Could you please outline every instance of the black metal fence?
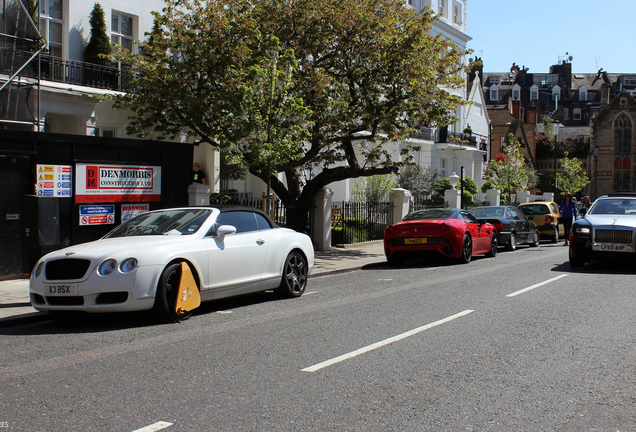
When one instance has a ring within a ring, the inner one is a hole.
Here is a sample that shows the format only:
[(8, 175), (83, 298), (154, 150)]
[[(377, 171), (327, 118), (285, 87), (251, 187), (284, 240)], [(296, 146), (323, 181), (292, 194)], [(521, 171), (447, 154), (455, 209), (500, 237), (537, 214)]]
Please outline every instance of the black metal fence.
[[(312, 231), (314, 214), (312, 203), (296, 202), (285, 203), (281, 200), (275, 197), (270, 198), (264, 197), (258, 198), (254, 198), (249, 194), (236, 194), (226, 203), (245, 206), (260, 209), (267, 213), (276, 224), (282, 227), (292, 228), (312, 236)], [(299, 221), (302, 221), (302, 227), (298, 226)]]
[[(60, 58), (46, 54), (42, 54), (41, 59), (41, 78), (45, 80), (111, 90), (122, 91), (128, 90), (129, 84), (133, 78), (132, 74), (124, 69), (117, 66), (107, 66)], [(36, 62), (33, 67), (38, 67)]]
[(332, 202), (332, 245), (343, 244), (350, 244), (383, 239), (385, 228), (393, 223), (393, 211), (394, 205), (390, 202), (355, 202), (343, 201), (343, 202)]

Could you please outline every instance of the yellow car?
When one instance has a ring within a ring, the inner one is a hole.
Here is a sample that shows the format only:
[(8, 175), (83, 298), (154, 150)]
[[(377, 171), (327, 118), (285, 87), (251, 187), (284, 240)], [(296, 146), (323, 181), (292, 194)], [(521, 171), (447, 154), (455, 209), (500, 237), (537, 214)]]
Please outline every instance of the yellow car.
[(521, 209), (528, 219), (534, 222), (538, 229), (542, 238), (548, 239), (553, 243), (557, 243), (559, 240), (559, 229), (558, 225), (559, 209), (559, 205), (555, 202), (539, 201), (541, 202), (532, 202), (519, 204), (519, 208)]

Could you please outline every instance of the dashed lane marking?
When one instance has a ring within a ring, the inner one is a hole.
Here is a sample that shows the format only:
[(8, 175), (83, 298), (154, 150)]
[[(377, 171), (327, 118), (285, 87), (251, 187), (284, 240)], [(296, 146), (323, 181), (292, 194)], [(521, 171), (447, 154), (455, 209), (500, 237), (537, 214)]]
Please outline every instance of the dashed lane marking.
[(161, 430), (169, 427), (173, 424), (168, 422), (162, 421), (160, 421), (155, 423), (134, 431), (132, 432), (153, 432)]
[(507, 295), (505, 296), (511, 298), (529, 291), (534, 289), (545, 285), (565, 277), (569, 275), (568, 274), (564, 274), (545, 281), (520, 290)]
[(424, 331), (459, 318), (474, 312), (474, 310), (465, 310), (465, 311), (417, 328), (381, 341), (340, 356), (334, 358), (317, 364), (303, 369), (300, 371), (307, 372), (315, 372), (319, 370), (335, 364), (355, 357), (368, 352), (390, 344), (417, 334)]

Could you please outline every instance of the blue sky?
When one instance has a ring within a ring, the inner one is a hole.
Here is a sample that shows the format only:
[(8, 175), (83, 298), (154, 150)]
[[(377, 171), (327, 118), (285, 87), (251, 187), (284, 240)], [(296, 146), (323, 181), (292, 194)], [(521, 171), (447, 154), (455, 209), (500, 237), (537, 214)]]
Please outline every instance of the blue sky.
[(513, 62), (521, 67), (525, 65), (531, 73), (547, 73), (551, 65), (556, 64), (569, 53), (572, 57), (572, 72), (593, 73), (601, 68), (610, 73), (636, 73), (636, 56), (633, 48), (636, 37), (635, 23), (636, 13), (636, 0), (469, 0), (467, 16), (468, 34), (473, 38), (467, 46), (475, 51), (470, 57), (480, 56), (484, 63), (484, 72), (505, 72), (509, 70)]

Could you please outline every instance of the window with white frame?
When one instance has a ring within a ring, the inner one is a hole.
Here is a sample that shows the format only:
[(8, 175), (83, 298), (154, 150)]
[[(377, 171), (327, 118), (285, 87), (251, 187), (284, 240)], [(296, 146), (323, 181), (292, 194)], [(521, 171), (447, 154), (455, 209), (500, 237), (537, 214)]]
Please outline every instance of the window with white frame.
[(496, 75), (494, 75), (489, 77), (489, 82), (493, 84), (499, 84), (501, 81), (501, 77)]
[(521, 99), (520, 96), (521, 89), (519, 85), (517, 84), (515, 84), (512, 89), (512, 99), (515, 100), (519, 100)]
[(581, 109), (579, 108), (574, 108), (573, 111), (573, 120), (581, 120)]
[(62, 57), (63, 31), (63, 0), (40, 0), (40, 18), (39, 27), (40, 31), (48, 43), (49, 53), (53, 56)]
[(538, 98), (539, 93), (538, 88), (536, 85), (533, 85), (530, 89), (530, 99), (533, 100), (538, 100), (539, 96)]
[(462, 13), (461, 6), (459, 3), (455, 2), (453, 5), (453, 23), (457, 25), (461, 25), (462, 23)]
[(443, 18), (445, 15), (445, 4), (447, 0), (438, 0), (438, 14), (442, 16)]
[(587, 89), (585, 86), (581, 86), (583, 87), (579, 88), (579, 100), (582, 101), (587, 101)]
[(498, 86), (496, 85), (494, 85), (490, 87), (490, 100), (493, 101), (498, 100)]
[(445, 159), (440, 159), (440, 174), (442, 178), (444, 178), (446, 177), (447, 167), (447, 160)]
[(119, 45), (123, 48), (133, 52), (133, 39), (134, 41), (133, 31), (134, 17), (118, 12), (113, 11), (111, 17), (111, 43), (114, 45)]

